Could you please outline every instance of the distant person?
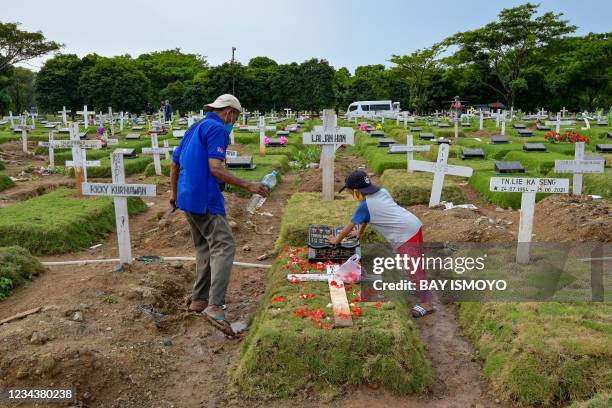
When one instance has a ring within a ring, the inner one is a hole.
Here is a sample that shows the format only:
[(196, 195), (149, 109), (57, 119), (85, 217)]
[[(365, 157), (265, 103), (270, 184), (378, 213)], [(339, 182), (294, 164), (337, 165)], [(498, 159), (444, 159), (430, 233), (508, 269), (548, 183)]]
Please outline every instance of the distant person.
[(172, 107), (169, 102), (169, 100), (166, 100), (165, 102), (164, 109), (164, 113), (165, 121), (169, 121), (172, 119), (172, 115), (173, 111)]
[(252, 193), (267, 196), (269, 191), (265, 184), (251, 182), (238, 178), (225, 168), (224, 161), (231, 131), (242, 110), (241, 105), (237, 98), (229, 94), (220, 95), (213, 103), (205, 105), (206, 117), (192, 125), (186, 132), (178, 148), (174, 151), (171, 172), (172, 197), (170, 201), (171, 206), (183, 210), (190, 225), (196, 253), (196, 277), (189, 303), (189, 310), (202, 313), (210, 324), (230, 336), (235, 334), (225, 316), (223, 306), (233, 264), (235, 249), (235, 240), (227, 220), (222, 191), (222, 183), (228, 183), (245, 189)]
[(151, 103), (149, 102), (148, 101), (145, 107), (145, 113), (148, 115), (152, 115), (154, 111), (154, 109)]

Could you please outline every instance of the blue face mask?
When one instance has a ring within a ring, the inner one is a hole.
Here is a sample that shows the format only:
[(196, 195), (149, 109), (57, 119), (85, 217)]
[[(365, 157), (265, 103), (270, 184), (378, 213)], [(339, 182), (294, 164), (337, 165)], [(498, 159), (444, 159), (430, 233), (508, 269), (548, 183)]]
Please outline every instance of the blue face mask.
[(234, 125), (231, 123), (226, 123), (225, 126), (225, 128), (229, 135), (230, 134), (231, 134)]

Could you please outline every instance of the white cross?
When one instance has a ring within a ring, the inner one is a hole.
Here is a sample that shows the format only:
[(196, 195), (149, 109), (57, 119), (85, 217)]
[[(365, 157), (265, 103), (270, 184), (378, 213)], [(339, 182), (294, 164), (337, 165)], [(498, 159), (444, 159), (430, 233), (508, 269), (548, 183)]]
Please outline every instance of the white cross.
[(572, 124), (572, 121), (562, 121), (559, 113), (557, 116), (556, 121), (546, 121), (545, 124), (549, 126), (553, 125), (556, 126), (556, 134), (560, 134), (561, 125), (568, 126)]
[(151, 155), (153, 156), (155, 171), (156, 175), (162, 175), (162, 172), (160, 158), (160, 154), (167, 154), (168, 150), (166, 147), (162, 148), (159, 147), (157, 134), (152, 132), (151, 136), (151, 148), (142, 148), (142, 154), (147, 155)]
[(170, 153), (173, 149), (171, 148), (168, 140), (166, 140), (168, 139), (164, 140), (164, 148), (166, 149), (164, 153), (165, 153), (165, 159), (168, 160), (170, 159)]
[(263, 116), (259, 116), (259, 122), (258, 126), (260, 135), (259, 140), (259, 149), (260, 155), (265, 155), (265, 132), (266, 128), (265, 121), (265, 117)]
[[(84, 105), (83, 110), (81, 111), (77, 111), (76, 113), (83, 116), (83, 120), (85, 129), (87, 129), (88, 125), (89, 125), (88, 121), (89, 113), (87, 110), (87, 105)], [(77, 125), (77, 134), (78, 132), (78, 123)]]
[(9, 111), (9, 115), (10, 125), (12, 129), (14, 126), (14, 119), (12, 111)]
[(35, 129), (36, 123), (35, 123), (36, 121), (36, 117), (39, 115), (35, 112), (34, 112), (30, 114), (32, 121), (32, 129)]
[(439, 145), (438, 156), (436, 162), (430, 162), (413, 160), (409, 162), (409, 168), (414, 170), (434, 173), (432, 188), (429, 205), (431, 207), (439, 205), (443, 186), (444, 178), (446, 174), (464, 177), (471, 177), (474, 170), (470, 167), (451, 165), (447, 164), (449, 152), (449, 145), (445, 143)]
[(123, 110), (120, 114), (120, 131), (122, 132), (124, 129), (124, 121), (125, 115), (124, 117), (124, 113)]
[(501, 126), (501, 130), (500, 134), (505, 136), (506, 124), (506, 113), (508, 113), (504, 110), (502, 114), (502, 116), (501, 121), (502, 119)]
[(291, 108), (286, 108), (284, 109), (286, 117), (290, 117), (291, 112)]
[(400, 145), (394, 144), (390, 145), (390, 152), (407, 152), (407, 172), (414, 172), (410, 167), (410, 163), (414, 158), (414, 152), (421, 151), (430, 151), (430, 145), (413, 145), (413, 135), (409, 134), (407, 136), (407, 141), (406, 145)]
[(459, 130), (458, 131), (459, 123), (459, 112), (456, 108), (454, 116), (454, 134), (455, 138), (458, 138)]
[(66, 110), (66, 108), (64, 105), (63, 108), (61, 111), (57, 111), (57, 113), (62, 115), (62, 121), (64, 126), (66, 126), (68, 122), (67, 119), (67, 113), (71, 112), (71, 110)]
[(484, 126), (484, 114), (481, 108), (479, 115), (479, 129), (482, 130), (483, 130)]
[(604, 173), (604, 160), (584, 160), (585, 142), (576, 142), (575, 147), (575, 156), (574, 160), (555, 160), (555, 167), (554, 171), (557, 173), (573, 173), (573, 184), (572, 193), (579, 196), (582, 192), (583, 173)]
[(354, 129), (350, 127), (337, 128), (337, 116), (334, 110), (330, 109), (323, 110), (323, 126), (316, 126), (313, 132), (303, 133), (303, 144), (308, 144), (323, 145), (320, 162), (322, 170), (322, 199), (325, 201), (334, 199), (334, 168), (335, 150), (342, 145), (354, 145)]
[(536, 193), (569, 193), (569, 179), (543, 178), (493, 177), (490, 180), (490, 191), (499, 192), (508, 192), (521, 193), (521, 203), (516, 262), (524, 264), (529, 262), (530, 256), (530, 246), (532, 235)]
[(54, 149), (53, 145), (54, 139), (54, 131), (50, 131), (49, 134), (49, 146), (48, 150), (49, 156), (49, 166), (54, 169)]
[(28, 152), (27, 139), (27, 131), (28, 133), (27, 125), (21, 125), (21, 129), (22, 149), (25, 154), (26, 153)]
[(564, 106), (561, 111), (560, 111), (562, 115), (563, 118), (565, 118), (566, 114), (568, 111)]
[[(86, 149), (83, 149), (81, 154), (82, 154), (83, 167), (82, 165), (83, 172), (83, 180), (86, 184), (87, 180), (87, 167), (100, 167), (101, 165), (101, 161), (99, 160), (88, 161), (86, 157)], [(75, 162), (73, 161), (66, 161), (65, 163), (65, 167), (75, 167)]]
[(496, 119), (496, 127), (499, 127), (500, 123), (500, 117), (501, 109), (498, 108), (497, 110)]
[(111, 156), (112, 184), (106, 183), (83, 183), (82, 188), (84, 195), (103, 196), (114, 196), (114, 201), (115, 213), (120, 262), (122, 264), (131, 264), (132, 258), (129, 225), (129, 219), (127, 203), (127, 197), (131, 196), (140, 197), (148, 197), (156, 195), (156, 185), (136, 184), (125, 184), (124, 160), (122, 152), (113, 152)]

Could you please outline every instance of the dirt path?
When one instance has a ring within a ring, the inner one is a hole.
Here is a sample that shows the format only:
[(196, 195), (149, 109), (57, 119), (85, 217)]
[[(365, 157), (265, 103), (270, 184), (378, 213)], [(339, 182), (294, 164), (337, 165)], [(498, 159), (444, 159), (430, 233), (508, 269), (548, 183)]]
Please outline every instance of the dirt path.
[[(110, 264), (79, 266), (54, 267), (40, 277), (18, 290), (1, 304), (0, 319), (35, 306), (43, 306), (41, 313), (0, 327), (0, 386), (28, 385), (75, 384), (84, 407), (178, 407), (257, 406), (302, 407), (317, 405), (347, 407), (365, 403), (369, 406), (461, 407), (498, 406), (481, 376), (481, 368), (469, 343), (462, 338), (452, 308), (438, 303), (438, 313), (418, 321), (422, 338), (434, 368), (436, 381), (428, 396), (396, 398), (383, 390), (365, 386), (352, 390), (330, 403), (304, 401), (244, 402), (228, 392), (227, 370), (238, 356), (242, 338), (228, 340), (209, 327), (201, 317), (181, 311), (181, 298), (189, 292), (193, 280), (194, 262), (174, 264), (137, 264), (123, 272), (115, 273)], [(259, 257), (272, 251), (286, 202), (296, 190), (320, 191), (320, 174), (316, 169), (283, 175), (283, 181), (260, 210), (271, 215), (250, 216), (244, 211), (248, 198), (227, 194), (228, 218), (235, 223), (234, 232), (237, 244), (236, 261), (272, 263), (273, 259), (258, 261)], [(148, 199), (151, 211), (129, 219), (135, 255), (194, 255), (188, 226), (181, 212), (168, 213), (169, 183), (164, 178), (158, 185), (158, 196)], [(227, 299), (229, 319), (245, 326), (256, 309), (267, 282), (266, 270), (235, 267)], [(55, 259), (117, 258), (116, 236), (110, 235), (97, 249), (51, 257)], [(336, 163), (336, 186), (341, 186), (346, 172), (357, 167), (367, 170), (365, 159), (340, 151)], [(147, 182), (141, 175), (129, 179)], [(151, 316), (150, 311), (162, 313), (160, 317)], [(442, 210), (430, 210), (435, 215)]]

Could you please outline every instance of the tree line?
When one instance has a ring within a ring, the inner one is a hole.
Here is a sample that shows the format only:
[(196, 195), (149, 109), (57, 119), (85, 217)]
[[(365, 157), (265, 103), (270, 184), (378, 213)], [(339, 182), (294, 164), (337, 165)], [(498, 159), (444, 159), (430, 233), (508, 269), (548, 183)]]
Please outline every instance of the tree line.
[(33, 106), (44, 112), (54, 112), (65, 106), (75, 112), (85, 104), (98, 111), (112, 106), (115, 111), (142, 112), (148, 103), (157, 106), (165, 99), (182, 112), (197, 110), (223, 93), (234, 93), (248, 109), (264, 111), (284, 109), (313, 110), (334, 107), (342, 110), (355, 100), (391, 100), (400, 102), (402, 109), (422, 113), (448, 108), (455, 94), (471, 105), (498, 102), (531, 112), (539, 108), (581, 110), (608, 109), (612, 104), (612, 33), (590, 33), (584, 36), (573, 35), (577, 28), (559, 14), (539, 11), (539, 5), (527, 3), (500, 11), (496, 20), (478, 29), (458, 33), (430, 47), (404, 55), (391, 55), (387, 65), (377, 64), (357, 67), (352, 74), (346, 67), (336, 69), (325, 60), (313, 58), (301, 63), (280, 64), (265, 56), (253, 58), (246, 64), (228, 62), (211, 67), (204, 57), (175, 49), (143, 54), (135, 58), (128, 55), (109, 57), (92, 54), (80, 58), (76, 55), (58, 53), (48, 60), (37, 73), (22, 67), (15, 67), (15, 63), (60, 50), (62, 45), (45, 39), (42, 33), (22, 32), (16, 23), (0, 23), (0, 112), (20, 112)]

